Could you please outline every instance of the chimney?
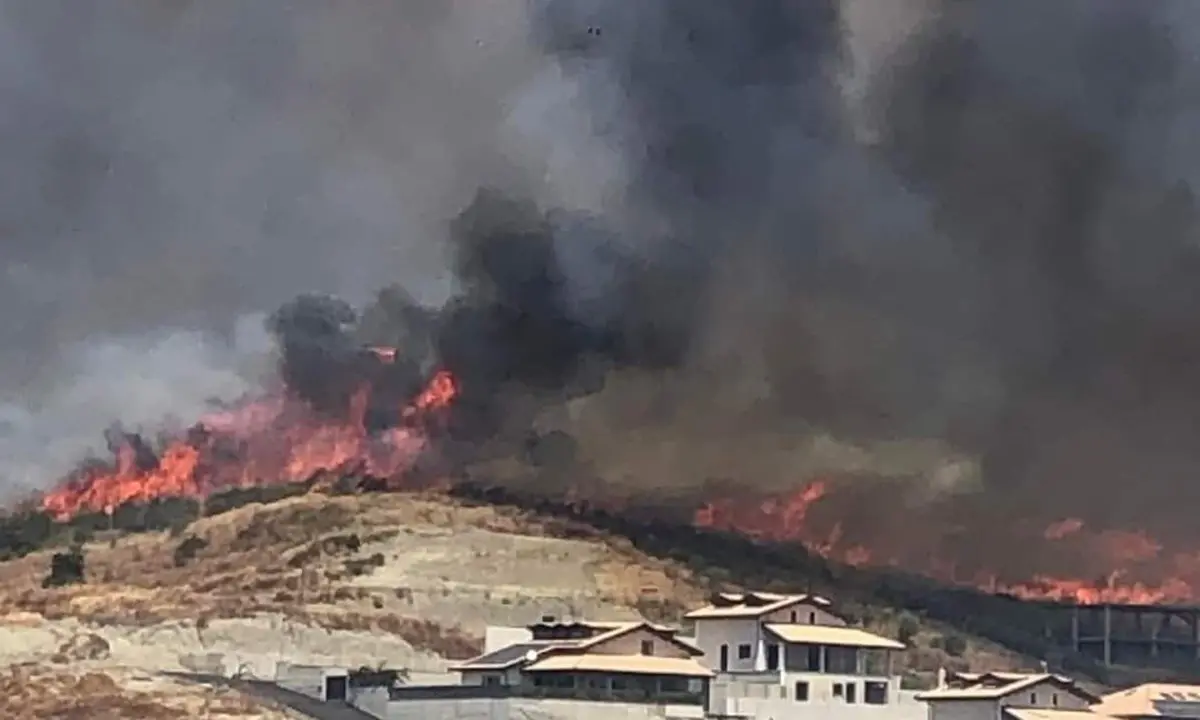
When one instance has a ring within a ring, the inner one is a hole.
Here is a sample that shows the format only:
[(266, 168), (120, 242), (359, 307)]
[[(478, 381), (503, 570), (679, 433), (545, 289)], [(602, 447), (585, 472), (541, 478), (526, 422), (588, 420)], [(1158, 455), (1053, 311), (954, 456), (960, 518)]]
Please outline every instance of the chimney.
[(947, 686), (947, 675), (945, 667), (939, 667), (937, 673), (937, 689), (945, 689)]
[(1043, 674), (1049, 674), (1048, 661), (1043, 660), (1039, 662), (1040, 668), (1040, 672)]

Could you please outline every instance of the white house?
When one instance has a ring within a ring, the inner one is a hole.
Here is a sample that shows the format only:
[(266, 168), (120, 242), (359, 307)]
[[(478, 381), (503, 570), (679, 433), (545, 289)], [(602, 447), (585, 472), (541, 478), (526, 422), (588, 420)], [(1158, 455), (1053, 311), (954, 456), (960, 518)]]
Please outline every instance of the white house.
[(719, 594), (708, 605), (684, 616), (694, 627), (694, 644), (704, 652), (704, 660), (715, 673), (710, 711), (719, 715), (809, 714), (802, 711), (827, 712), (832, 705), (852, 711), (852, 715), (925, 718), (924, 705), (901, 695), (899, 678), (893, 672), (892, 653), (905, 647), (902, 643), (850, 626), (826, 598), (805, 594), (787, 595), (753, 592), (742, 594)]
[(1089, 708), (1100, 699), (1076, 685), (1075, 681), (1068, 677), (1046, 673), (1034, 674), (998, 672), (980, 673), (957, 673), (939, 678), (939, 687), (916, 696), (928, 704), (928, 720), (1095, 720), (1101, 717)]

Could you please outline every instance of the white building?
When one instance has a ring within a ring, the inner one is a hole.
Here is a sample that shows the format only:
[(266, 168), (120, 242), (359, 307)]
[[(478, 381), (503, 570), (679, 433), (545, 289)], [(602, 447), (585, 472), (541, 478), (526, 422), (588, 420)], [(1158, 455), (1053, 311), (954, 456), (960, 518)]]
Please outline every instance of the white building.
[(720, 594), (708, 605), (684, 616), (694, 627), (694, 644), (704, 652), (704, 660), (716, 674), (711, 691), (710, 713), (729, 716), (828, 716), (836, 707), (839, 717), (925, 718), (925, 706), (900, 691), (900, 682), (893, 670), (893, 652), (904, 649), (903, 643), (850, 626), (846, 619), (838, 615), (828, 599), (808, 594), (788, 595), (755, 592), (743, 594)]
[(941, 677), (938, 688), (917, 695), (918, 699), (928, 704), (928, 720), (1087, 720), (1102, 718), (1089, 708), (1100, 699), (1080, 687), (1071, 678), (1046, 673), (1036, 674), (997, 672), (981, 673), (959, 673)]

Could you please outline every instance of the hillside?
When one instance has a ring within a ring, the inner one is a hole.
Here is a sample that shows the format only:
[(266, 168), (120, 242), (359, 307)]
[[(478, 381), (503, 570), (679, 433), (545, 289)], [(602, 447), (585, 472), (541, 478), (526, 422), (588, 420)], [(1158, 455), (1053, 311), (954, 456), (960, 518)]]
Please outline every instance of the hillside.
[[(718, 566), (704, 572), (637, 550), (632, 540), (581, 524), (504, 505), (486, 505), (440, 495), (370, 494), (335, 496), (312, 492), (267, 504), (253, 503), (167, 531), (100, 535), (83, 545), (87, 582), (58, 588), (42, 588), (53, 555), (49, 548), (0, 564), (0, 661), (14, 669), (36, 664), (122, 687), (150, 682), (156, 672), (197, 668), (208, 654), (218, 654), (225, 669), (267, 676), (278, 659), (356, 666), (385, 665), (407, 669), (414, 680), (438, 677), (449, 661), (478, 652), (485, 625), (526, 623), (548, 614), (624, 619), (642, 614), (657, 620), (677, 620), (684, 609), (701, 603), (709, 591), (733, 582)], [(851, 600), (846, 607), (868, 627), (892, 636), (913, 634), (902, 663), (911, 683), (927, 682), (938, 667), (1028, 668), (1035, 663), (997, 645), (898, 609)]]

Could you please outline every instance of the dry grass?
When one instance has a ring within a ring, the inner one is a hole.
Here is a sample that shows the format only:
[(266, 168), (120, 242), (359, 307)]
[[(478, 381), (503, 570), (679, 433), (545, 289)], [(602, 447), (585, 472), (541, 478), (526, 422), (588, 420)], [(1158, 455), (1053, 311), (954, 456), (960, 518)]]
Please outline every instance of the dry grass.
[(231, 691), (157, 680), (144, 689), (132, 689), (109, 674), (100, 672), (74, 673), (29, 666), (17, 666), (0, 675), (0, 716), (8, 720), (146, 720), (204, 719), (283, 720), (288, 717), (282, 710)]
[[(701, 578), (677, 563), (649, 557), (626, 540), (506, 508), (468, 506), (442, 496), (398, 495), (331, 496), (314, 493), (265, 505), (252, 505), (194, 522), (181, 533), (145, 533), (86, 545), (86, 584), (45, 590), (40, 586), (49, 566), (49, 551), (0, 564), (0, 616), (33, 613), (52, 619), (69, 617), (102, 624), (145, 626), (180, 619), (201, 625), (213, 619), (246, 617), (264, 612), (277, 613), (301, 623), (331, 630), (364, 630), (397, 635), (416, 647), (453, 659), (476, 654), (480, 641), (456, 628), (434, 624), (417, 615), (405, 617), (402, 587), (384, 594), (348, 584), (357, 574), (369, 572), (384, 559), (366, 556), (365, 546), (413, 527), (433, 527), (457, 531), (477, 529), (536, 537), (571, 537), (601, 549), (600, 558), (586, 568), (606, 600), (617, 606), (633, 608), (654, 621), (677, 622), (685, 609), (702, 602), (714, 579)], [(961, 658), (949, 656), (937, 641), (948, 629), (924, 624), (903, 664), (916, 674), (930, 673), (940, 666), (1009, 669), (1031, 664), (994, 645), (971, 639)], [(898, 635), (898, 614), (878, 608), (863, 619), (869, 628), (893, 637)], [(192, 545), (181, 563), (176, 552), (184, 541)]]

